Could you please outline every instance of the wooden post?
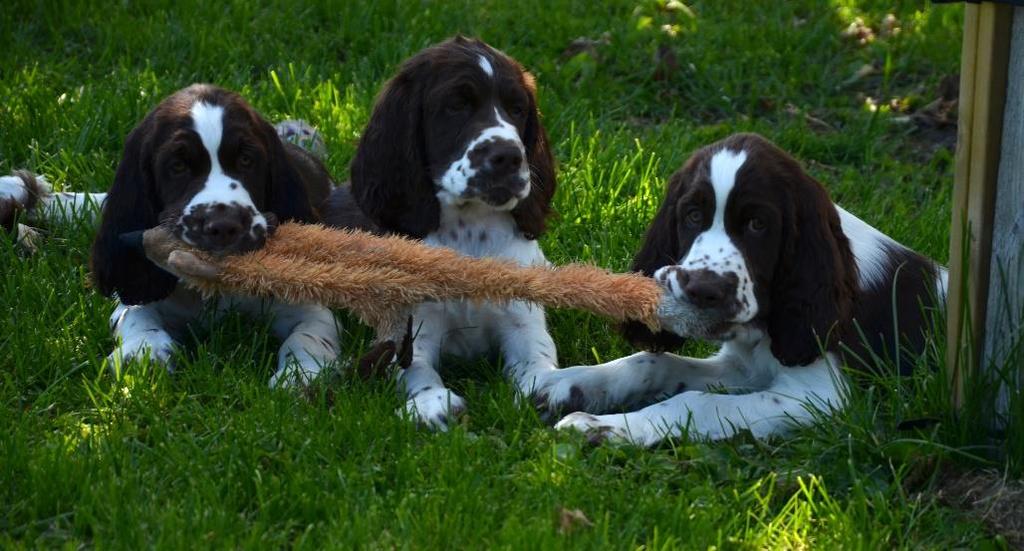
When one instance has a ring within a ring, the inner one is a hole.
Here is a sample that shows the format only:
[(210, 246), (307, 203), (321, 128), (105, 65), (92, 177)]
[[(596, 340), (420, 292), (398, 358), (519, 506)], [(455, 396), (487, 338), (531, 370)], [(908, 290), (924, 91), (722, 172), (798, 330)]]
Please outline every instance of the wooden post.
[[(953, 405), (959, 408), (964, 396), (963, 381), (966, 373), (978, 373), (983, 363), (983, 351), (997, 349), (996, 332), (987, 333), (989, 294), (992, 278), (994, 213), (999, 179), (1003, 137), (1003, 120), (1007, 97), (1007, 77), (1014, 9), (1011, 5), (987, 3), (966, 5), (961, 70), (958, 136), (950, 246), (950, 268), (947, 329), (948, 333), (947, 366), (953, 392)], [(1008, 152), (1010, 157), (1017, 157), (1018, 168), (1023, 151)], [(1011, 99), (1011, 103), (1020, 103), (1020, 96)]]

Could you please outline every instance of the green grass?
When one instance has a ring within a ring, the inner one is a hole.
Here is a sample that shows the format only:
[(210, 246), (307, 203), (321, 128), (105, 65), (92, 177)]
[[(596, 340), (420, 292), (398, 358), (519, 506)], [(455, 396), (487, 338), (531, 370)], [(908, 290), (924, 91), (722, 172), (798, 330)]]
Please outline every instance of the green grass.
[[(530, 408), (514, 403), (511, 388), (485, 363), (458, 365), (448, 379), (471, 407), (461, 426), (443, 435), (417, 430), (393, 414), (401, 402), (390, 382), (364, 383), (342, 376), (310, 402), (267, 387), (277, 343), (242, 317), (231, 317), (197, 335), (173, 376), (141, 364), (113, 377), (102, 360), (114, 345), (106, 324), (114, 304), (88, 289), (86, 265), (92, 227), (55, 228), (39, 253), (25, 259), (7, 238), (0, 243), (0, 541), (10, 546), (185, 547), (285, 546), (322, 547), (781, 547), (850, 548), (1004, 546), (977, 521), (938, 502), (932, 491), (948, 464), (974, 464), (970, 456), (998, 456), (961, 422), (946, 413), (943, 378), (928, 370), (908, 382), (884, 377), (856, 390), (849, 410), (784, 440), (757, 442), (742, 436), (717, 445), (680, 441), (653, 450), (613, 447), (589, 448), (578, 435), (553, 433)], [(958, 71), (962, 7), (897, 1), (901, 33), (862, 46), (839, 35), (856, 16), (877, 27), (891, 5), (882, 1), (691, 2), (693, 16), (651, 2), (518, 1), (273, 3), (231, 2), (15, 2), (0, 10), (0, 173), (28, 167), (68, 190), (105, 190), (111, 181), (125, 134), (161, 97), (197, 80), (237, 89), (270, 119), (300, 117), (318, 124), (329, 144), (328, 167), (342, 180), (375, 94), (402, 59), (457, 32), (479, 36), (521, 60), (538, 78), (541, 105), (560, 165), (557, 217), (542, 245), (555, 263), (582, 260), (623, 271), (663, 193), (663, 182), (695, 148), (736, 131), (759, 131), (799, 157), (845, 207), (910, 246), (945, 262), (949, 229), (952, 155), (912, 132), (887, 105), (895, 98), (914, 109), (933, 99), (940, 78)], [(548, 314), (563, 366), (607, 360), (630, 352), (604, 319), (559, 310)], [(346, 354), (357, 354), (367, 341), (368, 331), (346, 320)], [(592, 54), (561, 55), (572, 39), (608, 37)], [(899, 431), (899, 422), (925, 416), (943, 421), (923, 431)], [(561, 510), (580, 509), (590, 521), (561, 530)], [(879, 71), (856, 81), (852, 75), (868, 62)], [(819, 130), (804, 114), (824, 120), (832, 129)], [(933, 342), (933, 358), (945, 354), (942, 339)], [(690, 354), (706, 354), (707, 345), (693, 345)]]

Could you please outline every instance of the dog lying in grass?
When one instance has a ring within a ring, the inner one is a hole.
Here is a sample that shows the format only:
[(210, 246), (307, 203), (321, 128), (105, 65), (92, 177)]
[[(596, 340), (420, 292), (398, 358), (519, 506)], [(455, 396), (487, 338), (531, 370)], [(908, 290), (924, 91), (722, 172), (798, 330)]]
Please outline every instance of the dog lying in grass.
[[(560, 369), (538, 393), (549, 410), (578, 411), (563, 418), (555, 427), (585, 431), (597, 440), (611, 439), (650, 445), (683, 432), (702, 439), (722, 439), (748, 428), (757, 438), (781, 434), (793, 424), (809, 423), (820, 413), (843, 407), (848, 380), (839, 366), (845, 364), (855, 369), (874, 369), (894, 362), (906, 373), (923, 350), (931, 312), (944, 304), (948, 278), (946, 269), (903, 246), (833, 203), (824, 187), (808, 175), (791, 156), (758, 135), (739, 134), (698, 150), (670, 180), (667, 194), (634, 261), (634, 269), (656, 279), (670, 296), (661, 309), (662, 331), (654, 332), (639, 324), (625, 324), (623, 333), (635, 346), (649, 350), (600, 365)], [(719, 352), (708, 359), (684, 358), (668, 352), (681, 346), (687, 337), (722, 342)], [(648, 405), (622, 415), (607, 412)]]
[[(406, 61), (380, 94), (351, 166), (351, 184), (333, 192), (327, 223), (337, 227), (358, 228), (422, 239), (427, 245), (451, 248), (467, 256), (510, 260), (522, 266), (548, 265), (537, 239), (544, 233), (556, 184), (553, 159), (537, 106), (534, 79), (516, 60), (478, 40), (457, 37), (423, 50)], [(556, 346), (547, 329), (543, 307), (520, 301), (502, 304), (441, 301), (423, 303), (413, 313), (414, 340), (411, 364), (400, 373), (399, 384), (407, 399), (401, 413), (432, 429), (445, 430), (449, 421), (466, 409), (464, 399), (447, 388), (441, 376), (444, 354), (472, 358), (500, 351), (505, 373), (520, 391), (527, 395), (557, 368)]]
[[(108, 193), (53, 193), (43, 178), (20, 172), (0, 180), (0, 219), (11, 219), (16, 211), (24, 211), (28, 220), (44, 223), (69, 219), (80, 213), (91, 217), (97, 206), (103, 206), (90, 260), (96, 290), (119, 301), (109, 321), (118, 345), (108, 358), (114, 366), (142, 356), (170, 367), (176, 344), (208, 306), (217, 316), (230, 309), (272, 315), (272, 331), (283, 340), (271, 385), (301, 385), (316, 377), (323, 367), (336, 361), (339, 347), (335, 318), (327, 308), (312, 304), (295, 305), (243, 296), (221, 297), (208, 301), (178, 283), (178, 278), (149, 261), (138, 248), (124, 241), (123, 235), (161, 225), (198, 250), (219, 254), (243, 252), (260, 248), (277, 219), (310, 222), (321, 220), (321, 209), (333, 184), (325, 168), (314, 154), (281, 138), (306, 139), (314, 135), (303, 123), (272, 127), (240, 95), (212, 85), (198, 84), (180, 90), (160, 102), (128, 135), (113, 184)], [(18, 226), (19, 233), (31, 236), (30, 230)]]

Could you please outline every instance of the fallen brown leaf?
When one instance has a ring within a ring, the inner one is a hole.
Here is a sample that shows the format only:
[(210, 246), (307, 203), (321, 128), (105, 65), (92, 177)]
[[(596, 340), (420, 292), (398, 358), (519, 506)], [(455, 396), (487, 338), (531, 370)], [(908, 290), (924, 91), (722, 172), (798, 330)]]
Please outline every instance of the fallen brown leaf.
[(833, 126), (821, 119), (813, 116), (808, 113), (804, 112), (792, 104), (787, 104), (784, 109), (785, 113), (795, 118), (803, 118), (807, 124), (809, 128), (817, 132), (830, 132), (836, 130)]
[(586, 53), (596, 59), (598, 56), (598, 47), (607, 45), (611, 43), (610, 34), (606, 32), (596, 39), (592, 39), (587, 37), (579, 37), (570, 42), (560, 55), (563, 60), (571, 58), (581, 53)]
[(951, 149), (955, 147), (957, 135), (958, 113), (959, 75), (946, 76), (940, 83), (937, 90), (937, 98), (908, 116), (897, 118), (897, 122), (910, 122), (914, 124), (914, 134), (917, 140), (927, 144), (926, 149), (931, 152), (941, 148)]
[(560, 534), (566, 534), (570, 533), (576, 529), (582, 527), (592, 527), (593, 524), (580, 509), (567, 509), (563, 507), (558, 510), (558, 522), (559, 526), (558, 530)]

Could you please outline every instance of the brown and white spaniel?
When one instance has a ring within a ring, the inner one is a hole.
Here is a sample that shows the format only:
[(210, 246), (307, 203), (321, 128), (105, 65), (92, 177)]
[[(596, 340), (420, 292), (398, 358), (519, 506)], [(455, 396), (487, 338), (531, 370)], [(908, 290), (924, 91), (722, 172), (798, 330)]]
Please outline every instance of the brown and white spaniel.
[[(649, 445), (684, 431), (697, 438), (721, 439), (747, 428), (758, 438), (783, 433), (790, 425), (812, 422), (816, 410), (826, 412), (844, 406), (846, 379), (839, 366), (873, 370), (894, 361), (906, 373), (923, 350), (930, 312), (944, 303), (948, 275), (944, 268), (901, 245), (833, 203), (822, 185), (806, 174), (793, 158), (760, 136), (741, 133), (697, 151), (670, 180), (667, 195), (633, 264), (635, 269), (655, 278), (667, 292), (660, 313), (664, 331), (655, 334), (638, 325), (626, 325), (625, 334), (636, 346), (650, 350), (597, 366), (572, 367), (556, 372), (539, 392), (552, 410), (584, 410), (565, 417), (555, 426), (586, 431), (598, 439), (609, 438)], [(664, 351), (682, 345), (684, 336), (721, 341), (719, 353), (707, 359), (684, 358)], [(652, 404), (624, 414), (593, 415)]]
[[(424, 50), (406, 61), (380, 94), (351, 166), (351, 185), (335, 191), (330, 201), (328, 223), (338, 226), (357, 227), (421, 238), (428, 245), (450, 247), (468, 256), (504, 258), (525, 266), (548, 263), (536, 239), (543, 234), (555, 186), (554, 164), (536, 104), (534, 78), (514, 59), (478, 40), (457, 37)], [(544, 309), (521, 301), (505, 305), (438, 302), (422, 304), (414, 311), (412, 363), (399, 374), (408, 401), (401, 411), (429, 427), (444, 430), (450, 417), (466, 408), (463, 399), (446, 388), (438, 373), (443, 353), (474, 358), (495, 349), (501, 350), (505, 370), (519, 389), (528, 394), (544, 375), (557, 369), (556, 348), (547, 330)]]
[(120, 301), (109, 321), (119, 344), (109, 358), (114, 364), (145, 355), (169, 366), (175, 344), (207, 308), (215, 317), (230, 309), (273, 315), (272, 331), (283, 340), (272, 384), (289, 385), (309, 381), (326, 365), (337, 360), (338, 333), (332, 313), (319, 305), (290, 305), (248, 297), (221, 297), (207, 301), (179, 284), (176, 277), (151, 263), (130, 236), (163, 223), (188, 244), (216, 253), (241, 252), (261, 247), (277, 220), (316, 222), (331, 187), (330, 177), (320, 161), (298, 146), (282, 141), (274, 129), (238, 94), (210, 85), (196, 84), (173, 94), (156, 106), (128, 136), (112, 187), (107, 194), (52, 194), (20, 174), (24, 189), (17, 190), (13, 179), (9, 195), (30, 209), (29, 195), (44, 195), (39, 200), (54, 217), (90, 204), (102, 205), (100, 225), (92, 250), (91, 265), (95, 289)]

